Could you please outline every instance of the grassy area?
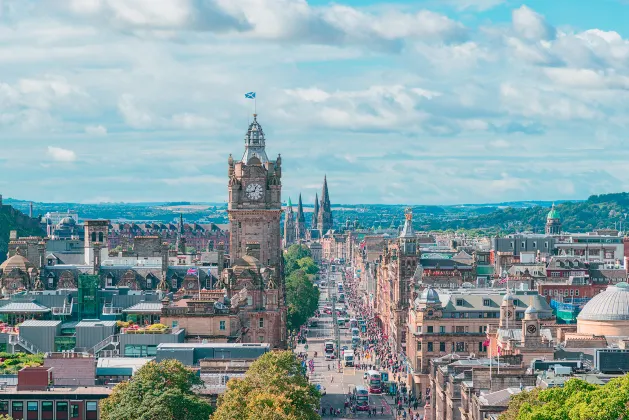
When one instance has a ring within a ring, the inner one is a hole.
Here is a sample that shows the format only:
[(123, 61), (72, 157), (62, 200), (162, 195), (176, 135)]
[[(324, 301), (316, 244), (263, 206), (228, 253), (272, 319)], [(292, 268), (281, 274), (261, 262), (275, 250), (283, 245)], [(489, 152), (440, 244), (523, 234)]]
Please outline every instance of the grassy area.
[(33, 355), (24, 353), (17, 353), (13, 354), (1, 352), (0, 355), (0, 374), (16, 374), (21, 369), (26, 366), (42, 366), (43, 364), (44, 354), (37, 354)]

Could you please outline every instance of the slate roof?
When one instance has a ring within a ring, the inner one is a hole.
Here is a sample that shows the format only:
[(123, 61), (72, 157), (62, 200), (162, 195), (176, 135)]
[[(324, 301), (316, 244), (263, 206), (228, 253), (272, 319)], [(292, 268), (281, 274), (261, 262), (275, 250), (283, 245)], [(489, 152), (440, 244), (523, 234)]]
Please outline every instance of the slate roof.
[(50, 312), (50, 309), (40, 305), (33, 302), (11, 302), (6, 305), (0, 307), (0, 313), (25, 313), (29, 312), (42, 313)]
[(141, 302), (123, 310), (124, 313), (157, 313), (161, 312), (162, 306), (162, 302)]
[(441, 269), (447, 269), (452, 270), (455, 268), (460, 271), (464, 271), (471, 270), (472, 266), (468, 264), (462, 263), (458, 261), (455, 261), (449, 258), (437, 259), (429, 258), (425, 259), (421, 258), (420, 263), (424, 269), (435, 269), (437, 266)]
[(510, 387), (502, 390), (481, 395), (478, 399), (481, 405), (488, 406), (507, 406), (511, 397), (511, 396), (519, 394), (522, 390), (529, 391), (535, 387), (524, 387), (521, 389), (518, 387)]

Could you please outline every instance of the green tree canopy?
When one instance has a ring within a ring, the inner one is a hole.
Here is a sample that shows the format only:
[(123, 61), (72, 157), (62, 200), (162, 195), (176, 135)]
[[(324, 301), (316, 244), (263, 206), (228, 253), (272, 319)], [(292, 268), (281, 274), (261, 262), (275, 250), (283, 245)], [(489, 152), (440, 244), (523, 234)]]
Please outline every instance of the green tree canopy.
[(319, 272), (319, 268), (317, 265), (311, 257), (305, 257), (296, 261), (297, 265), (300, 268), (298, 269), (304, 271), (306, 274), (313, 275)]
[(319, 405), (320, 395), (304, 376), (301, 365), (292, 352), (268, 352), (253, 363), (243, 379), (231, 379), (227, 385), (227, 391), (219, 397), (217, 410), (212, 418), (216, 420), (313, 420), (321, 418), (317, 412)]
[(535, 389), (529, 392), (524, 392), (512, 397), (507, 410), (500, 416), (500, 420), (616, 420), (629, 418), (629, 374), (619, 378), (615, 378), (603, 386), (593, 385), (579, 379), (572, 379), (567, 381), (562, 388), (552, 388), (543, 390)]
[(109, 397), (101, 401), (101, 419), (106, 420), (116, 420), (120, 419), (133, 420), (203, 419), (208, 419), (212, 411), (209, 403), (196, 396), (193, 391), (194, 387), (202, 386), (203, 382), (198, 376), (176, 360), (166, 360), (160, 363), (152, 362), (148, 363), (138, 370), (133, 378), (116, 386)]
[(290, 246), (284, 255), (285, 271), (286, 275), (288, 275), (294, 271), (300, 268), (298, 262), (300, 260), (304, 258), (312, 258), (310, 250), (307, 246), (299, 244), (295, 244)]
[(285, 283), (286, 287), (287, 315), (287, 325), (290, 330), (296, 330), (307, 321), (309, 317), (313, 316), (314, 312), (318, 308), (319, 294), (319, 290), (315, 288), (312, 282), (304, 271), (300, 270), (295, 270), (286, 279)]

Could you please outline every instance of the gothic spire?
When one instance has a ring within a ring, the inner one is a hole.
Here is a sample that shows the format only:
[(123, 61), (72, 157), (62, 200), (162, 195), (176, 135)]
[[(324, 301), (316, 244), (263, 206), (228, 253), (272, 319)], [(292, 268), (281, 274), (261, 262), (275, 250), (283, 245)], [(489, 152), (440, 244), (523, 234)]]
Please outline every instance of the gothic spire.
[(401, 233), (399, 237), (402, 238), (415, 238), (415, 233), (413, 228), (412, 219), (413, 213), (412, 215), (412, 210), (410, 207), (405, 210), (405, 221), (404, 226)]
[(178, 222), (177, 240), (176, 247), (179, 254), (184, 255), (186, 252), (186, 240), (184, 234), (185, 234), (184, 229), (183, 215), (180, 212), (179, 224)]
[(322, 211), (330, 212), (329, 211), (331, 206), (329, 196), (327, 181), (327, 175), (324, 175), (324, 181), (322, 191), (321, 203), (321, 207)]
[(304, 217), (302, 200), (301, 193), (299, 195), (297, 213), (297, 221), (303, 223), (305, 223), (305, 219)]
[(316, 193), (315, 198), (314, 207), (312, 219), (312, 228), (315, 229), (317, 228), (319, 211), (319, 203), (318, 196)]

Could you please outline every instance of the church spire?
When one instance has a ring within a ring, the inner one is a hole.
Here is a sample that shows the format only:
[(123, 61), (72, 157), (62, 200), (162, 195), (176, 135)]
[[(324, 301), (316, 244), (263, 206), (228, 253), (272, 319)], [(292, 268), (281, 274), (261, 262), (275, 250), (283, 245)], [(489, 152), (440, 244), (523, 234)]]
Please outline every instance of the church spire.
[(296, 232), (296, 240), (305, 239), (305, 219), (303, 211), (303, 207), (301, 193), (299, 195), (297, 212), (296, 217), (296, 222), (295, 226)]
[(327, 182), (327, 176), (324, 176), (324, 181), (322, 189), (322, 195), (320, 200), (320, 204), (317, 227), (321, 231), (321, 235), (325, 235), (333, 226), (331, 207)]
[(181, 212), (180, 215), (177, 232), (177, 242), (176, 246), (178, 254), (183, 255), (186, 253), (186, 239), (184, 235), (185, 234), (183, 216)]
[(316, 192), (315, 198), (313, 214), (312, 219), (312, 229), (317, 229), (318, 222), (319, 208), (319, 202), (317, 193)]

